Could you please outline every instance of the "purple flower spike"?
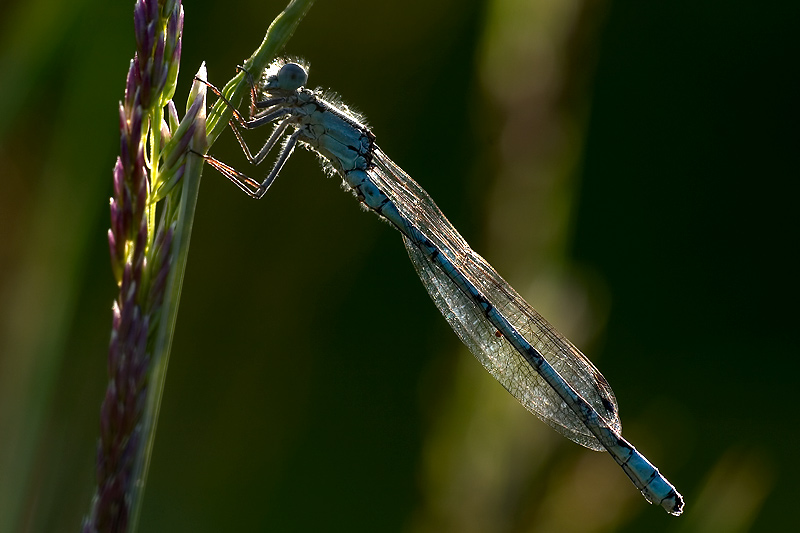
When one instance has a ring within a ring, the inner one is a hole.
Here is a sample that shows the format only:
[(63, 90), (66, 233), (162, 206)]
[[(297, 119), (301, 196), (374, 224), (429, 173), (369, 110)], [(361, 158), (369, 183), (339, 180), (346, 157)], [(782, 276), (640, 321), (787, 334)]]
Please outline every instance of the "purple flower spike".
[(165, 39), (159, 39), (156, 44), (153, 58), (152, 69), (152, 74), (153, 78), (152, 82), (156, 92), (161, 92), (163, 89), (163, 85), (166, 80), (166, 71), (169, 66), (164, 64), (164, 55), (166, 42)]
[(141, 102), (142, 108), (149, 109), (151, 102), (151, 94), (154, 88), (152, 85), (153, 81), (152, 75), (153, 65), (153, 58), (148, 58), (140, 69), (140, 73), (142, 81), (140, 88)]
[(182, 41), (179, 40), (176, 45), (175, 49), (172, 55), (172, 62), (177, 65), (180, 61), (180, 59), (182, 48)]
[(128, 118), (129, 120), (129, 128), (131, 140), (140, 145), (140, 138), (138, 137), (141, 133), (143, 125), (144, 111), (141, 105), (135, 105), (131, 114)]
[(122, 164), (122, 160), (119, 156), (116, 161), (115, 166), (113, 172), (113, 176), (114, 192), (116, 197), (121, 196), (123, 190), (125, 177), (124, 172), (124, 168)]
[(133, 106), (134, 98), (138, 87), (137, 83), (138, 69), (135, 60), (131, 62), (126, 81), (125, 96), (124, 95), (125, 109), (130, 110)]
[[(152, 189), (163, 184), (151, 185), (151, 165), (165, 175), (164, 161), (171, 157), (183, 155), (196, 128), (193, 123), (181, 132), (188, 140), (176, 143), (173, 137), (180, 124), (176, 108), (171, 100), (179, 68), (183, 22), (183, 10), (180, 0), (136, 0), (134, 8), (134, 31), (136, 50), (127, 73), (123, 98), (119, 106), (120, 151), (113, 168), (113, 196), (109, 204), (110, 216), (108, 243), (112, 269), (120, 291), (112, 306), (112, 327), (107, 356), (108, 383), (100, 412), (100, 436), (97, 447), (97, 486), (91, 509), (81, 529), (86, 532), (126, 532), (133, 514), (130, 506), (139, 497), (133, 486), (141, 480), (141, 473), (133, 470), (140, 463), (148, 430), (141, 425), (148, 396), (148, 379), (152, 355), (148, 351), (155, 343), (172, 266), (174, 220), (167, 218)], [(168, 175), (177, 182), (185, 171), (183, 167), (169, 170)], [(148, 146), (142, 141), (149, 138), (149, 127), (161, 140)], [(153, 219), (162, 220), (154, 238), (150, 224)], [(156, 105), (167, 105), (165, 122), (163, 110), (154, 111)]]
[(147, 50), (151, 48), (151, 46), (148, 42), (148, 24), (147, 15), (144, 4), (137, 3), (134, 8), (134, 28), (137, 50)]
[(149, 21), (156, 22), (159, 18), (159, 6), (157, 0), (142, 0), (143, 3), (146, 4), (148, 12), (148, 17)]

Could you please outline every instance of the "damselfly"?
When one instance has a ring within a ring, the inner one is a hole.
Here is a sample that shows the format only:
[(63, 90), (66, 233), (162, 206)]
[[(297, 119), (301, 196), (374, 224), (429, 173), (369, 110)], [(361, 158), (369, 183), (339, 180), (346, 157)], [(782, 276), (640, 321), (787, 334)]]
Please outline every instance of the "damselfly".
[[(251, 107), (248, 119), (233, 107), (232, 129), (249, 161), (258, 166), (281, 140), (285, 141), (270, 174), (261, 183), (210, 156), (205, 160), (253, 198), (262, 198), (280, 172), (299, 141), (318, 153), (342, 178), (361, 203), (400, 231), (411, 261), (434, 302), (455, 331), (486, 369), (532, 413), (573, 441), (594, 450), (608, 451), (650, 503), (657, 503), (674, 516), (682, 513), (683, 497), (642, 454), (621, 436), (621, 426), (616, 398), (601, 372), (569, 341), (559, 333), (523, 299), (482, 257), (473, 251), (424, 190), (382, 152), (370, 130), (359, 116), (321, 91), (304, 88), (308, 78), (307, 67), (296, 62), (277, 60), (264, 71), (256, 83), (251, 79)], [(237, 127), (250, 129), (273, 123), (275, 128), (263, 147), (253, 155)], [(219, 91), (209, 84), (212, 90), (221, 97)]]

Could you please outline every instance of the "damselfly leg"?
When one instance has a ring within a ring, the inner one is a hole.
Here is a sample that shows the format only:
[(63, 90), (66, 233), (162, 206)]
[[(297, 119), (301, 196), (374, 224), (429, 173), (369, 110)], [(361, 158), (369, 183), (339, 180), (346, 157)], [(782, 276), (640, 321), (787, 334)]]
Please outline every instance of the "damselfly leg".
[[(256, 87), (251, 74), (242, 67), (237, 67), (245, 73), (250, 89), (251, 102), (249, 119), (245, 117), (222, 93), (217, 87), (205, 80), (194, 78), (208, 86), (211, 91), (231, 110), (232, 114), (229, 124), (243, 152), (250, 163), (257, 166), (262, 163), (284, 135), (288, 126), (293, 123), (292, 116), (295, 112), (294, 108), (284, 107), (287, 102), (287, 96), (277, 96), (258, 101)], [(263, 181), (259, 182), (229, 165), (210, 155), (203, 155), (205, 161), (231, 181), (251, 197), (258, 199), (264, 195), (278, 175), (296, 145), (299, 135), (299, 129), (288, 137), (271, 171)], [(276, 127), (263, 146), (253, 155), (239, 128), (255, 129), (269, 123), (276, 123)]]

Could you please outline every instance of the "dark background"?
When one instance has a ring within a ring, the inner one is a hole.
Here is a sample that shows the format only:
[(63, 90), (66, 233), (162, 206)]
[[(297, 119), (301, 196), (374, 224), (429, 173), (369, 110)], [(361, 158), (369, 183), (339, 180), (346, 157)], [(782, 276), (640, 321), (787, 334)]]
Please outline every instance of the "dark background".
[[(472, 359), (427, 298), (395, 232), (359, 208), (303, 149), (296, 152), (265, 199), (254, 203), (209, 168), (205, 170), (140, 531), (772, 531), (790, 529), (798, 493), (797, 332), (795, 305), (798, 91), (797, 2), (619, 0), (568, 4), (572, 23), (551, 23), (541, 2), (342, 2), (318, 1), (286, 48), (311, 62), (310, 86), (330, 87), (367, 116), (383, 150), (425, 187), (457, 228), (530, 302), (580, 346), (605, 374), (619, 399), (625, 434), (686, 496), (687, 512), (678, 519), (646, 504), (609, 457), (576, 446), (528, 415)], [(90, 503), (114, 284), (106, 241), (111, 172), (118, 149), (117, 109), (133, 49), (132, 2), (36, 0), (0, 6), (0, 350), (0, 531), (76, 531)], [(284, 2), (187, 2), (181, 78), (175, 100), (182, 111), (193, 71), (206, 60), (210, 80), (223, 84), (256, 46)], [(228, 133), (211, 152), (257, 177), (267, 169), (249, 169)], [(557, 72), (555, 88), (538, 83)], [(539, 243), (525, 244), (525, 235), (542, 235)]]

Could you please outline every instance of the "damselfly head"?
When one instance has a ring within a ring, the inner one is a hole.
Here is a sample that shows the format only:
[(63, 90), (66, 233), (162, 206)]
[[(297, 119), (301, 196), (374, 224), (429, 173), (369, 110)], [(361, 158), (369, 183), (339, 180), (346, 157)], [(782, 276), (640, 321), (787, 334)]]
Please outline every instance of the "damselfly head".
[(263, 82), (263, 90), (270, 93), (279, 92), (285, 92), (290, 93), (295, 91), (304, 85), (308, 79), (308, 70), (306, 66), (294, 61), (275, 61), (265, 72)]

